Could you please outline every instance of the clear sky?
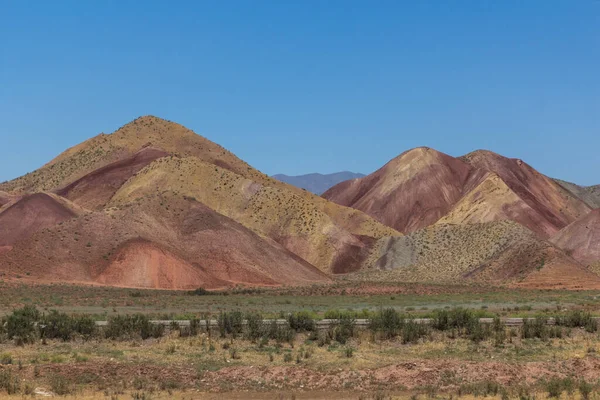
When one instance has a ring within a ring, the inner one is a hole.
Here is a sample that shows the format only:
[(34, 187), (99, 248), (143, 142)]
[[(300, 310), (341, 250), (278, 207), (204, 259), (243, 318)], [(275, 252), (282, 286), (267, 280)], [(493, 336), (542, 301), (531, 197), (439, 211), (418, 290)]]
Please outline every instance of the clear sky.
[(600, 0), (355, 1), (351, 0), (241, 1), (65, 1), (0, 1), (0, 182), (36, 169), (65, 149), (101, 132), (109, 133), (140, 115), (151, 114), (176, 121), (222, 145), (265, 173), (295, 174), (346, 170), (369, 173), (408, 148), (425, 145), (456, 156), (480, 148), (523, 159), (544, 173), (583, 184), (600, 184)]

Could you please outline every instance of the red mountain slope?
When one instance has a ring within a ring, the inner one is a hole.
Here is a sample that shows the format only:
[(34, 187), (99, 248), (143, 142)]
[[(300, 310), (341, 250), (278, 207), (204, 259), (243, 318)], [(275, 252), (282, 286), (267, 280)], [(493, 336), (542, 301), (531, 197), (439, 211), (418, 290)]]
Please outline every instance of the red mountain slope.
[(157, 196), (141, 199), (137, 205), (89, 213), (36, 233), (16, 243), (11, 251), (0, 253), (0, 263), (8, 273), (23, 275), (39, 281), (62, 281), (105, 284), (128, 287), (186, 289), (199, 287), (216, 288), (238, 284), (257, 285), (301, 284), (330, 281), (327, 275), (275, 243), (264, 239), (228, 218), (191, 199), (173, 195)]
[(105, 205), (122, 185), (137, 172), (153, 161), (161, 157), (168, 155), (168, 153), (162, 150), (149, 147), (145, 147), (133, 155), (129, 156), (100, 168), (90, 173), (62, 188), (56, 191), (59, 195), (68, 199), (84, 207), (91, 209), (98, 209)]
[(382, 168), (366, 177), (340, 183), (324, 193), (323, 197), (338, 204), (355, 208), (372, 216), (381, 222), (402, 232), (411, 232), (432, 224), (448, 212), (462, 196), (465, 188), (473, 186), (478, 178), (471, 167), (463, 161), (429, 148), (418, 148), (406, 152), (389, 162)]
[(37, 194), (27, 195), (2, 209), (0, 213), (0, 246), (5, 246), (12, 245), (22, 239), (30, 236), (36, 232), (72, 218), (76, 216), (77, 212), (74, 206), (70, 206), (65, 202), (56, 197), (43, 193), (35, 193)]
[(11, 201), (13, 197), (13, 196), (8, 193), (1, 191), (0, 192), (0, 208)]
[(596, 209), (580, 218), (563, 229), (550, 240), (577, 260), (585, 264), (591, 264), (600, 260), (600, 209)]
[(547, 237), (553, 234), (586, 213), (590, 211), (589, 206), (549, 178), (538, 172), (526, 163), (518, 159), (510, 159), (492, 152), (480, 150), (466, 155), (462, 158), (475, 168), (496, 173), (512, 191), (541, 216), (547, 225), (540, 230)]
[(336, 185), (322, 196), (328, 200), (366, 212), (378, 220), (403, 232), (411, 232), (437, 222), (455, 224), (488, 222), (502, 220), (513, 220), (534, 231), (542, 237), (548, 237), (590, 210), (587, 205), (552, 180), (539, 173), (521, 160), (509, 159), (488, 151), (477, 151), (460, 158), (455, 158), (428, 148), (418, 148), (402, 154), (371, 175)]

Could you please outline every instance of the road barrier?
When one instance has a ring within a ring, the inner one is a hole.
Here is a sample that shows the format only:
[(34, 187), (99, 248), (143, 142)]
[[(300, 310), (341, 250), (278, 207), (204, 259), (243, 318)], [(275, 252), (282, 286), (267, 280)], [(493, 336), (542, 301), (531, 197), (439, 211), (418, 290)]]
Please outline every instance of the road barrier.
[[(190, 320), (152, 320), (151, 323), (168, 327), (174, 323), (182, 327), (186, 327), (190, 326)], [(339, 320), (335, 319), (314, 320), (317, 329), (328, 329), (339, 324)], [(501, 318), (501, 322), (506, 326), (519, 326), (523, 325), (524, 318)], [(211, 327), (218, 328), (218, 321), (214, 319), (210, 320), (198, 320), (198, 327), (201, 328)], [(274, 323), (279, 326), (288, 325), (287, 319), (264, 319), (262, 324), (270, 324)], [(370, 323), (370, 319), (354, 319), (354, 326), (360, 328), (360, 327), (367, 328)], [(416, 318), (410, 320), (419, 324), (431, 324), (434, 320), (430, 318)], [(483, 324), (491, 324), (494, 318), (480, 318), (479, 322)], [(555, 318), (549, 318), (545, 320), (547, 325), (555, 325)], [(108, 325), (108, 321), (96, 321), (96, 325), (101, 327)], [(534, 322), (536, 318), (526, 318), (530, 322)], [(595, 317), (594, 320), (600, 323), (600, 318)], [(247, 321), (243, 319), (242, 324), (246, 325)]]

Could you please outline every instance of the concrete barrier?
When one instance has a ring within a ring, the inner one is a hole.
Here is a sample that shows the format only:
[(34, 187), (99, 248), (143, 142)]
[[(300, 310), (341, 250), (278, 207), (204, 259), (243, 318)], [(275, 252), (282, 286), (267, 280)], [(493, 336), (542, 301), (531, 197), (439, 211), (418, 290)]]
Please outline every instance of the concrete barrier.
[[(163, 325), (169, 327), (173, 322), (182, 327), (186, 327), (190, 326), (190, 320), (152, 320), (151, 323)], [(328, 329), (340, 323), (337, 319), (323, 319), (321, 320), (315, 320), (315, 324), (318, 329)], [(501, 322), (506, 326), (519, 326), (523, 325), (523, 318), (501, 318)], [(214, 319), (209, 320), (198, 320), (198, 327), (202, 328), (211, 327), (218, 328), (218, 322)], [(271, 324), (274, 322), (280, 326), (288, 325), (287, 319), (264, 319), (262, 324)], [(367, 328), (370, 323), (370, 319), (354, 319), (354, 326), (361, 328)], [(416, 318), (411, 320), (420, 324), (431, 324), (434, 319), (426, 318)], [(484, 324), (491, 324), (494, 318), (480, 318), (479, 321)], [(555, 325), (555, 318), (549, 318), (545, 321), (547, 325)], [(109, 321), (96, 321), (96, 325), (101, 326), (107, 326)], [(530, 322), (536, 321), (536, 318), (526, 318)], [(244, 320), (241, 324), (246, 325), (248, 321)], [(596, 317), (594, 319), (600, 323), (600, 318)]]

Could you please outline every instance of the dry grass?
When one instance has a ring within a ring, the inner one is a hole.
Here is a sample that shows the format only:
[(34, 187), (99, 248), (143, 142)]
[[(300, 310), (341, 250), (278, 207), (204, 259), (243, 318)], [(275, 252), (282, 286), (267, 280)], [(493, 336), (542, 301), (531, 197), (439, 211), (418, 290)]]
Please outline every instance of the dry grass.
[[(557, 374), (562, 377), (577, 365), (577, 372), (588, 379), (598, 378), (596, 353), (600, 348), (597, 336), (574, 329), (569, 337), (547, 341), (525, 340), (515, 337), (498, 347), (491, 341), (475, 344), (469, 340), (448, 338), (448, 333), (438, 332), (414, 345), (404, 345), (397, 341), (374, 341), (369, 331), (364, 331), (344, 346), (334, 343), (323, 346), (307, 340), (305, 335), (298, 335), (293, 343), (253, 342), (242, 339), (221, 338), (204, 333), (196, 337), (180, 338), (176, 332), (160, 340), (100, 341), (65, 343), (52, 341), (21, 347), (8, 343), (0, 344), (0, 352), (11, 355), (12, 365), (1, 367), (11, 371), (30, 387), (51, 388), (56, 375), (66, 379), (72, 398), (95, 398), (101, 395), (129, 396), (133, 393), (147, 393), (153, 398), (166, 398), (177, 395), (181, 398), (196, 398), (193, 393), (215, 391), (235, 394), (243, 390), (258, 391), (265, 396), (296, 389), (326, 393), (331, 390), (355, 389), (369, 396), (381, 387), (390, 393), (401, 392), (396, 398), (407, 398), (408, 394), (423, 393), (433, 388), (440, 393), (454, 393), (463, 385), (492, 380), (511, 390), (520, 385), (524, 377), (533, 390), (544, 390), (541, 381)], [(354, 349), (352, 357), (347, 357), (345, 350), (348, 346)], [(583, 364), (573, 364), (576, 359), (586, 360)]]

